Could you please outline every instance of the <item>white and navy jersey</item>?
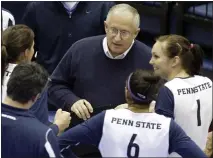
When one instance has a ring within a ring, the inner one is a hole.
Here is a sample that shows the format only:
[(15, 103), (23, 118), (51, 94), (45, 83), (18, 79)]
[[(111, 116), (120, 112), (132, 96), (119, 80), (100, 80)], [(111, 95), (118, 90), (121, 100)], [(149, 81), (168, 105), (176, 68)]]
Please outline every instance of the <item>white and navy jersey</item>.
[(175, 78), (165, 84), (165, 86), (160, 89), (156, 104), (155, 111), (156, 113), (161, 114), (173, 118), (176, 122), (186, 133), (201, 149), (204, 149), (206, 144), (208, 132), (209, 127), (212, 120), (212, 82), (209, 78), (200, 76), (193, 76), (195, 77), (183, 78)]
[(2, 104), (1, 123), (1, 139), (2, 143), (1, 150), (2, 157), (7, 158), (57, 158), (61, 157), (59, 147), (56, 136), (52, 130), (43, 124), (39, 121), (27, 110), (15, 108), (4, 104)]
[(10, 26), (11, 26), (15, 25), (15, 21), (14, 17), (11, 12), (3, 8), (2, 9), (2, 27), (3, 31), (9, 27)]
[(14, 69), (17, 65), (18, 64), (15, 64), (9, 63), (5, 71), (3, 80), (2, 89), (2, 100), (3, 102), (7, 94), (7, 84), (9, 80), (11, 74)]
[(173, 120), (164, 116), (153, 113), (135, 113), (127, 109), (120, 109), (116, 110), (112, 109), (103, 112), (91, 118), (83, 123), (76, 126), (63, 133), (59, 138), (59, 144), (62, 152), (69, 153), (64, 151), (69, 150), (72, 145), (78, 145), (79, 143), (86, 144), (94, 145), (99, 148), (99, 150), (101, 153), (102, 157), (135, 157), (133, 158), (142, 157), (167, 157), (169, 153), (175, 151), (184, 157), (205, 157), (204, 153), (197, 146), (184, 132)]

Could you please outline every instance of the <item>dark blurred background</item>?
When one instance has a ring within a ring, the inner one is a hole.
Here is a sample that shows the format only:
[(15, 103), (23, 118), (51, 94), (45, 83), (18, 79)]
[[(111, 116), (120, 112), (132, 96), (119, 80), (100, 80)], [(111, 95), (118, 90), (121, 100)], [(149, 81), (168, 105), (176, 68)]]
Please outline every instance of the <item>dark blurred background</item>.
[[(151, 47), (154, 43), (154, 39), (160, 35), (169, 34), (177, 34), (182, 35), (189, 39), (193, 43), (199, 44), (203, 49), (205, 53), (203, 69), (202, 70), (203, 75), (205, 75), (213, 79), (213, 75), (212, 70), (213, 70), (212, 61), (213, 32), (213, 23), (212, 14), (213, 2), (208, 1), (196, 2), (189, 1), (187, 2), (182, 1), (178, 2), (158, 2), (150, 1), (142, 2), (136, 1), (138, 2), (130, 1), (132, 2), (124, 1), (123, 0), (115, 3), (127, 3), (131, 5), (137, 9), (141, 17), (141, 26), (140, 24), (141, 31), (138, 36), (138, 40), (142, 41)], [(27, 1), (2, 1), (2, 7), (10, 11), (14, 15), (16, 24), (21, 24), (21, 19), (25, 10), (26, 6), (29, 2)]]

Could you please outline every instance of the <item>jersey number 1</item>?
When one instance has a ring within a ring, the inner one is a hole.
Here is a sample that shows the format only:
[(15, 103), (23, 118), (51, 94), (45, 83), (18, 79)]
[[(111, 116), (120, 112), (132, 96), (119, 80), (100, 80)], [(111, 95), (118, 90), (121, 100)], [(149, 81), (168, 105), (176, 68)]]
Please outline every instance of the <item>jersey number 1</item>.
[(197, 125), (200, 126), (201, 126), (201, 122), (200, 109), (200, 100), (198, 98), (197, 103), (198, 106), (197, 111)]
[[(133, 134), (128, 145), (127, 152), (127, 157), (130, 158), (138, 158), (139, 156), (139, 145), (135, 143), (133, 143), (137, 135), (138, 134)], [(133, 155), (131, 152), (134, 147), (135, 151)]]

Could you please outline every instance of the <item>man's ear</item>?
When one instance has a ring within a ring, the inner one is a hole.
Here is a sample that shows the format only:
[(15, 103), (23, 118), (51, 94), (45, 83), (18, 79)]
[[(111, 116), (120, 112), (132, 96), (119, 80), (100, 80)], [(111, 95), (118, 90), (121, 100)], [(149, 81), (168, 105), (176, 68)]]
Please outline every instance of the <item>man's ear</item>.
[(106, 34), (108, 29), (107, 28), (107, 23), (108, 22), (104, 21), (104, 26), (105, 32)]
[(29, 53), (29, 49), (26, 49), (24, 52), (24, 56), (26, 59)]
[(137, 37), (140, 31), (140, 28), (137, 28), (136, 32), (134, 34), (134, 39)]

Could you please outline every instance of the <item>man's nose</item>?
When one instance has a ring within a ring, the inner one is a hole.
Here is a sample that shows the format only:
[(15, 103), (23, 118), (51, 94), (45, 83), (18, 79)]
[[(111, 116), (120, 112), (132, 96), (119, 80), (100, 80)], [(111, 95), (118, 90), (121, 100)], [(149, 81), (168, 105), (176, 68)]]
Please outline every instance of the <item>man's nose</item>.
[(153, 63), (153, 58), (151, 58), (149, 62), (152, 66)]
[(121, 35), (119, 30), (118, 32), (115, 37), (114, 36), (115, 41), (120, 41), (121, 39)]

